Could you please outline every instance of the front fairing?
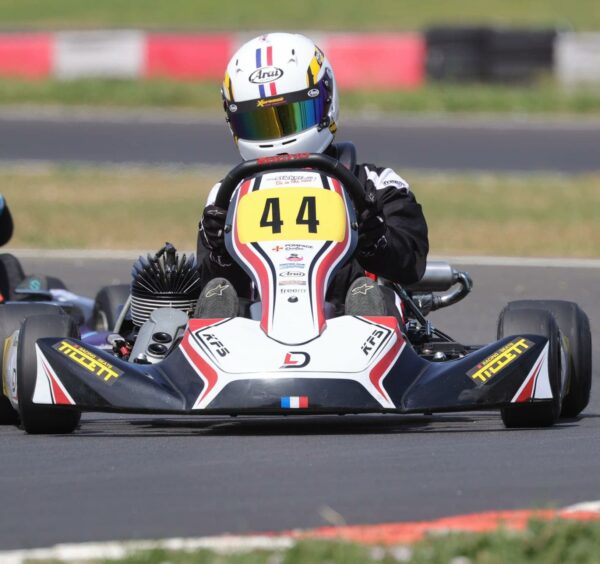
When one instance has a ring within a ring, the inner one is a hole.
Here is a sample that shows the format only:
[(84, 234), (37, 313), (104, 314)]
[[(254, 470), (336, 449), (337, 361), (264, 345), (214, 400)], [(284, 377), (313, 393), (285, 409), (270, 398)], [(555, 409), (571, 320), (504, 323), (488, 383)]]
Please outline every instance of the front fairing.
[(151, 365), (129, 363), (70, 339), (40, 339), (37, 345), (38, 369), (34, 403), (71, 405), (83, 410), (107, 411), (191, 413), (288, 413), (294, 411), (327, 413), (448, 411), (493, 408), (521, 401), (549, 401), (552, 397), (548, 375), (548, 343), (545, 338), (531, 335), (508, 337), (457, 360), (441, 362), (428, 362), (418, 356), (400, 332), (394, 318), (342, 316), (331, 320), (319, 338), (300, 346), (290, 346), (270, 339), (258, 326), (258, 322), (242, 318), (211, 320), (191, 320), (182, 341), (164, 361)]

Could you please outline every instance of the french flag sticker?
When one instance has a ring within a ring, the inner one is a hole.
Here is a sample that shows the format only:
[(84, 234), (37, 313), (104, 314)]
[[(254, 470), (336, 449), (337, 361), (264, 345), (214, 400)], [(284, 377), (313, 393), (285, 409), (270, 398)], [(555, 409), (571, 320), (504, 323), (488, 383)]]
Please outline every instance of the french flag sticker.
[(308, 402), (308, 396), (291, 396), (289, 397), (281, 397), (281, 408), (287, 409), (291, 409), (308, 408), (309, 403)]

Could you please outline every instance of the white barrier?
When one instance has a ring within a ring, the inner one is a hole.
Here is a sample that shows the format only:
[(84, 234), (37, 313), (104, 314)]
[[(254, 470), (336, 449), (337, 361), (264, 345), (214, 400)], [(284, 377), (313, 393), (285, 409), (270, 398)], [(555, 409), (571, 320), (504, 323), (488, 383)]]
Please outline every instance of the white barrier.
[(137, 78), (141, 76), (144, 67), (145, 47), (145, 33), (138, 31), (91, 31), (87, 32), (58, 32), (55, 37), (54, 66), (54, 76), (61, 79), (69, 79), (95, 77), (126, 78)]
[(569, 86), (585, 83), (594, 84), (600, 84), (600, 33), (560, 33), (557, 37), (555, 45), (555, 73), (560, 83)]

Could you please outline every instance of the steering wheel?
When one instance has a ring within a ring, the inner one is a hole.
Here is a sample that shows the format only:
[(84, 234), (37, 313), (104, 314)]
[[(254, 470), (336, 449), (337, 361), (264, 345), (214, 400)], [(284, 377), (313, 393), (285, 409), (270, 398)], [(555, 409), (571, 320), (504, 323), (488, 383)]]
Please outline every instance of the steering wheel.
[(222, 181), (215, 199), (215, 205), (224, 209), (228, 208), (233, 193), (241, 181), (258, 173), (268, 171), (310, 169), (317, 172), (323, 172), (339, 180), (352, 200), (355, 210), (359, 215), (365, 208), (364, 189), (356, 176), (337, 160), (325, 155), (317, 153), (301, 153), (297, 154), (283, 155), (272, 157), (267, 157), (243, 162), (231, 170)]

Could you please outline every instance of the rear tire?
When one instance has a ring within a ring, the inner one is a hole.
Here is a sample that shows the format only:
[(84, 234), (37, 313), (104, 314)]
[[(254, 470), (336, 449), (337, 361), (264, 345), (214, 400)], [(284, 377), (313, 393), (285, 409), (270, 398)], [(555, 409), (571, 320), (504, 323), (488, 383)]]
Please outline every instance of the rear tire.
[(504, 425), (509, 428), (522, 427), (545, 427), (553, 425), (559, 418), (561, 410), (561, 399), (560, 395), (561, 385), (560, 346), (560, 335), (557, 323), (553, 315), (548, 311), (537, 309), (511, 309), (507, 306), (500, 315), (498, 325), (498, 339), (511, 335), (528, 334), (539, 335), (547, 338), (549, 342), (548, 362), (549, 376), (553, 399), (552, 401), (536, 402), (528, 402), (512, 404), (501, 409), (501, 415)]
[[(15, 330), (19, 329), (25, 318), (32, 315), (41, 314), (55, 314), (61, 311), (58, 306), (48, 304), (18, 303), (11, 303), (0, 306), (0, 371), (0, 380), (4, 381), (4, 351), (5, 340), (13, 334)], [(0, 425), (19, 424), (19, 415), (3, 392), (3, 384), (0, 388)]]
[(66, 315), (35, 315), (26, 319), (21, 327), (17, 356), (17, 388), (19, 400), (19, 412), (22, 424), (26, 432), (32, 434), (59, 434), (70, 433), (76, 429), (80, 419), (80, 412), (74, 409), (40, 405), (33, 403), (32, 399), (36, 383), (37, 369), (37, 355), (35, 345), (37, 340), (46, 337), (79, 337), (78, 329), (72, 318)]
[(561, 417), (576, 417), (589, 403), (592, 381), (592, 348), (590, 324), (588, 317), (578, 304), (569, 301), (555, 300), (521, 300), (508, 303), (507, 308), (515, 310), (520, 309), (541, 309), (549, 311), (553, 314), (557, 322), (561, 333), (568, 341), (569, 377), (567, 393), (563, 399)]
[(128, 283), (116, 285), (106, 286), (100, 289), (96, 296), (94, 306), (92, 317), (92, 326), (97, 331), (112, 331), (121, 312), (121, 308), (126, 302), (130, 295), (131, 287)]

